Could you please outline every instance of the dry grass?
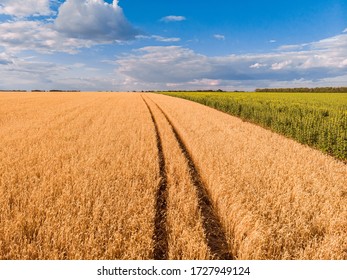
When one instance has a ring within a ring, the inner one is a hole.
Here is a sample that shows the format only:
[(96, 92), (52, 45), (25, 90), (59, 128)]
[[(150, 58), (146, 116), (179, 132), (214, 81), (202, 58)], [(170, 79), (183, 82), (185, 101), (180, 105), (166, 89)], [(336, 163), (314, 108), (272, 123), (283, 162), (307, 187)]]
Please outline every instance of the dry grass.
[(229, 237), (229, 245), (234, 256), (240, 259), (347, 259), (347, 166), (317, 151), (304, 146), (286, 138), (212, 109), (187, 101), (160, 95), (151, 95), (151, 98), (155, 101), (171, 116), (190, 150), (209, 189), (210, 194)]
[[(153, 259), (155, 207), (160, 176), (155, 128), (149, 111), (139, 94), (131, 93), (0, 93), (0, 259)], [(158, 127), (162, 142), (167, 180), (167, 229), (168, 255), (169, 259), (213, 259), (206, 239), (197, 194), (191, 180), (186, 158), (182, 152), (170, 126), (162, 113), (148, 97), (158, 104), (169, 117), (183, 139), (199, 170), (227, 235), (230, 252), (238, 259), (347, 259), (347, 166), (319, 152), (256, 126), (198, 104), (162, 95), (144, 94)]]

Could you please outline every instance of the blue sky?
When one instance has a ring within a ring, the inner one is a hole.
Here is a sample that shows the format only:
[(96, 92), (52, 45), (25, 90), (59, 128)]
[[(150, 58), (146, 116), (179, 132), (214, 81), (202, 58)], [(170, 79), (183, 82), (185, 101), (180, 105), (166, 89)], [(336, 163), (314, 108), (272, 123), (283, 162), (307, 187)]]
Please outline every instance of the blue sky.
[(266, 0), (232, 1), (219, 0), (209, 1), (185, 0), (165, 1), (123, 0), (119, 1), (89, 0), (0, 0), (0, 89), (47, 89), (116, 90), (142, 90), (199, 89), (252, 90), (258, 87), (347, 86), (347, 0), (302, 0), (280, 1)]

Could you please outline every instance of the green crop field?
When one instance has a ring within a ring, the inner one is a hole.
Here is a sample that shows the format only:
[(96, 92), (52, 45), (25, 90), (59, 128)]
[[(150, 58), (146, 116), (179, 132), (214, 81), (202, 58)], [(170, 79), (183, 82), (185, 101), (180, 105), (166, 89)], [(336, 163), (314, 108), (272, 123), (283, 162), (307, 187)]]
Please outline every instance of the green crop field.
[(341, 93), (299, 93), (231, 92), (163, 92), (163, 94), (188, 99), (214, 108), (257, 124), (294, 139), (301, 143), (309, 145), (318, 149), (339, 159), (347, 161), (347, 94)]

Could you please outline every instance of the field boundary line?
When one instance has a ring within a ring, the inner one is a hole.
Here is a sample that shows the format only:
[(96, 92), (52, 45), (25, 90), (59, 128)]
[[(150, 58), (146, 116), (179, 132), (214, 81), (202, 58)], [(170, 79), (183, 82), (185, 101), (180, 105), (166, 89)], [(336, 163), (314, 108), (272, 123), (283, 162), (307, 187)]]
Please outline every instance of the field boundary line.
[(156, 210), (154, 222), (154, 230), (153, 237), (154, 245), (153, 258), (156, 260), (168, 260), (168, 244), (167, 221), (167, 175), (165, 167), (165, 159), (163, 151), (162, 140), (159, 133), (159, 129), (153, 113), (149, 105), (141, 94), (141, 97), (147, 108), (150, 114), (152, 122), (154, 126), (156, 137), (156, 141), (158, 153), (159, 173), (160, 178), (156, 195), (156, 203), (155, 210)]
[(186, 159), (191, 181), (197, 191), (198, 203), (202, 218), (202, 223), (204, 230), (206, 241), (211, 253), (215, 259), (224, 260), (230, 260), (234, 259), (228, 248), (227, 238), (219, 219), (213, 206), (213, 204), (208, 194), (207, 189), (199, 173), (198, 169), (182, 138), (178, 132), (175, 126), (166, 113), (162, 110), (160, 106), (149, 97), (146, 97), (151, 100), (163, 115), (169, 124), (182, 153)]

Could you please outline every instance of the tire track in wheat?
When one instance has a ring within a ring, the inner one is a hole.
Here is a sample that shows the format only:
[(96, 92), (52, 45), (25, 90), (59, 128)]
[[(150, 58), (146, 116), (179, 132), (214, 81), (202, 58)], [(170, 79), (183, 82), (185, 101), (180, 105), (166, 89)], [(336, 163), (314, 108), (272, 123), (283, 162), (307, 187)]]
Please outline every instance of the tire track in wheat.
[(215, 211), (212, 203), (207, 191), (206, 187), (203, 182), (200, 175), (198, 170), (193, 160), (191, 155), (188, 150), (176, 128), (170, 119), (167, 115), (161, 108), (158, 104), (148, 97), (146, 97), (153, 102), (165, 118), (170, 126), (180, 148), (182, 153), (186, 159), (189, 172), (191, 180), (196, 189), (198, 199), (198, 203), (201, 214), (203, 226), (207, 244), (209, 248), (211, 253), (215, 259), (226, 260), (234, 259), (230, 253), (228, 249), (228, 245), (226, 235), (223, 229), (219, 219)]
[(146, 106), (149, 111), (155, 130), (157, 146), (158, 151), (159, 169), (159, 173), (160, 179), (156, 196), (156, 210), (154, 224), (154, 234), (153, 232), (154, 247), (153, 258), (157, 260), (166, 260), (168, 257), (168, 246), (167, 221), (167, 176), (165, 166), (165, 159), (163, 151), (162, 142), (159, 132), (158, 126), (153, 114), (153, 113), (145, 99), (141, 96)]

